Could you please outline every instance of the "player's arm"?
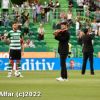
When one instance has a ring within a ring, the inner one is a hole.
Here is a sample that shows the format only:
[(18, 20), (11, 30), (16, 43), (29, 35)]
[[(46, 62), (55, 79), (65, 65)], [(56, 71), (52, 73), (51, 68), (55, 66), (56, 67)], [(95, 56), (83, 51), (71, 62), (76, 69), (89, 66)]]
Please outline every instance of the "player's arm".
[[(56, 36), (55, 37), (56, 40), (63, 42), (69, 41), (70, 37), (70, 35), (71, 34), (67, 33), (63, 36), (62, 36), (59, 34)], [(62, 34), (63, 34), (63, 33), (62, 32)]]
[(22, 45), (22, 57), (24, 54), (24, 45)]
[(10, 44), (10, 33), (8, 33), (8, 34), (4, 36), (4, 42), (7, 42), (5, 43)]
[(20, 42), (21, 40), (21, 51), (23, 57), (24, 54), (24, 40), (22, 36)]
[(22, 52), (24, 52), (24, 44), (22, 44)]

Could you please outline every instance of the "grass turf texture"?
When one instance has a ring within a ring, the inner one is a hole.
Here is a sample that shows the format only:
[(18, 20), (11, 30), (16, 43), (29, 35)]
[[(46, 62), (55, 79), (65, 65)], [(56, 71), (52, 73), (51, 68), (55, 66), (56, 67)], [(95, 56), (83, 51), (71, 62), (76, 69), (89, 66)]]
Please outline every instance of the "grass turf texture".
[(34, 100), (100, 100), (100, 71), (95, 71), (96, 75), (92, 76), (90, 74), (88, 70), (86, 73), (86, 75), (82, 76), (80, 73), (80, 71), (69, 71), (68, 73), (69, 77), (69, 81), (67, 82), (59, 82), (54, 79), (59, 76), (60, 71), (31, 71), (29, 72), (23, 72), (24, 78), (15, 78), (17, 77), (8, 78), (6, 77), (7, 73), (8, 72), (0, 72), (0, 91), (7, 91), (16, 93), (17, 91), (20, 92), (29, 92), (40, 91), (42, 95), (39, 97), (26, 97), (22, 98), (22, 97), (17, 98), (16, 96), (12, 97), (0, 97), (0, 100)]

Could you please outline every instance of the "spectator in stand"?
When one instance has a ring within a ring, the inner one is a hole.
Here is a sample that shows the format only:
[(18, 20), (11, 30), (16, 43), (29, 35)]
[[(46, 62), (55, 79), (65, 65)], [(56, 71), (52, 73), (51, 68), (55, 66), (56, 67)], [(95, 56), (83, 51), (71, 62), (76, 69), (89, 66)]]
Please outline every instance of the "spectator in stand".
[(79, 12), (78, 11), (76, 19), (80, 19), (80, 15), (81, 16)]
[(91, 24), (92, 30), (93, 31), (95, 32), (95, 35), (97, 35), (98, 29), (98, 23), (97, 25), (95, 18)]
[(68, 0), (69, 2), (69, 9), (71, 10), (73, 6), (73, 0)]
[(34, 48), (36, 47), (33, 40), (31, 40), (29, 46), (29, 47)]
[(56, 8), (59, 8), (60, 6), (60, 4), (58, 0), (56, 0), (55, 5)]
[(22, 24), (24, 28), (24, 33), (28, 34), (29, 32), (29, 13), (25, 12), (24, 11), (23, 20), (23, 24)]
[(20, 17), (19, 12), (17, 10), (15, 13), (15, 20), (19, 19), (17, 18)]
[(85, 2), (84, 5), (84, 16), (86, 16), (89, 10), (89, 6), (87, 2)]
[(67, 14), (68, 25), (69, 24), (70, 26), (73, 22), (72, 19), (73, 15), (71, 11), (69, 10)]
[(82, 38), (84, 36), (84, 32), (80, 30), (77, 38), (78, 38), (78, 42), (79, 45), (82, 45), (82, 42), (79, 38)]
[(94, 4), (94, 0), (90, 0), (89, 3), (89, 11), (93, 11), (91, 12), (96, 11), (97, 6)]
[(66, 13), (65, 12), (61, 12), (60, 14), (60, 18), (61, 22), (64, 22), (66, 17), (67, 17)]
[(27, 27), (28, 29), (29, 25), (29, 13), (25, 13), (25, 20), (24, 27)]
[(54, 18), (58, 18), (59, 16), (60, 9), (58, 8), (60, 8), (60, 4), (58, 0), (56, 0), (54, 7), (55, 11), (54, 9)]
[(76, 36), (78, 36), (80, 28), (81, 28), (81, 24), (79, 19), (77, 19), (76, 22)]
[(44, 8), (46, 16), (46, 22), (49, 22), (50, 20), (50, 9), (46, 1), (44, 4)]
[(42, 8), (41, 11), (41, 23), (45, 24), (43, 23), (45, 23), (45, 19), (46, 15), (44, 8)]
[(54, 11), (54, 2), (51, 0), (49, 0), (47, 10), (47, 22), (52, 20)]
[(36, 12), (37, 22), (40, 22), (41, 18), (40, 20), (41, 16), (41, 5), (40, 4), (36, 4)]
[(36, 13), (37, 15), (36, 8), (36, 4), (32, 4), (32, 9), (33, 21), (34, 22), (36, 23), (37, 19)]
[(24, 47), (28, 47), (35, 48), (35, 45), (33, 41), (29, 39), (24, 43)]
[(30, 41), (30, 39), (26, 40), (26, 45), (24, 46), (29, 47)]
[(19, 16), (16, 21), (18, 22), (18, 29), (21, 30), (22, 23), (21, 22), (21, 17)]
[(10, 1), (8, 0), (2, 0), (2, 5), (1, 3), (2, 7), (2, 10), (4, 14), (7, 14), (9, 9)]
[(26, 11), (22, 12), (21, 16), (21, 20), (23, 26), (26, 20), (25, 13), (25, 12)]
[(83, 10), (83, 5), (84, 7), (83, 3), (84, 5), (84, 0), (77, 0), (78, 8), (78, 10), (77, 11), (81, 13)]
[(91, 30), (91, 21), (87, 19), (86, 22), (86, 28), (90, 28)]
[(95, 14), (96, 22), (99, 23), (100, 21), (100, 9), (98, 7), (95, 12)]
[(44, 35), (45, 31), (43, 25), (41, 23), (40, 26), (38, 29), (39, 36), (38, 34), (38, 40), (44, 40)]
[(87, 17), (90, 17), (90, 11), (88, 9), (85, 16)]
[(6, 14), (4, 16), (4, 26), (6, 27), (10, 26), (9, 25), (10, 19), (9, 21), (9, 16), (10, 15)]
[(48, 6), (52, 12), (54, 9), (53, 10), (54, 7), (54, 2), (51, 0), (50, 0), (48, 4)]

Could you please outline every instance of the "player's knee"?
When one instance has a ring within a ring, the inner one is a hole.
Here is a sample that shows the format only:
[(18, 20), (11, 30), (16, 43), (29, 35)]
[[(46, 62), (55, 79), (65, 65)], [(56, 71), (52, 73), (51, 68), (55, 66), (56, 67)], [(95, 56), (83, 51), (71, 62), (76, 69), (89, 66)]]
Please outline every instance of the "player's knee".
[(14, 61), (12, 60), (9, 61), (9, 66), (13, 66), (14, 65)]

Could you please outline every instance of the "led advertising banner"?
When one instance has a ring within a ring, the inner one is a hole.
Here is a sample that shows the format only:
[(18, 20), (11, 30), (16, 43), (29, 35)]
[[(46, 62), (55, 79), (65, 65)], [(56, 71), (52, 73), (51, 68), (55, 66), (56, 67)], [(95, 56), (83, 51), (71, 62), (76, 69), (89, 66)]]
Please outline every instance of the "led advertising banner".
[[(39, 71), (44, 70), (60, 70), (60, 63), (59, 58), (23, 58), (21, 61), (21, 66), (22, 70), (31, 70), (29, 71), (34, 70), (41, 70)], [(66, 61), (67, 68), (73, 70), (81, 70), (82, 66), (82, 58), (68, 58)], [(5, 58), (0, 58), (0, 69), (1, 71), (8, 70), (6, 69), (10, 66), (8, 66), (9, 62), (9, 59)], [(100, 58), (94, 58), (94, 69), (96, 70), (100, 70), (100, 64), (99, 66), (100, 60)], [(90, 69), (89, 60), (87, 64), (87, 69)], [(15, 67), (15, 64), (14, 65)]]

